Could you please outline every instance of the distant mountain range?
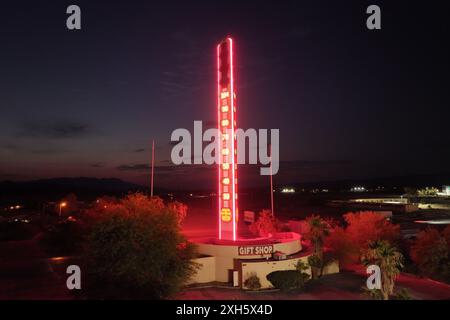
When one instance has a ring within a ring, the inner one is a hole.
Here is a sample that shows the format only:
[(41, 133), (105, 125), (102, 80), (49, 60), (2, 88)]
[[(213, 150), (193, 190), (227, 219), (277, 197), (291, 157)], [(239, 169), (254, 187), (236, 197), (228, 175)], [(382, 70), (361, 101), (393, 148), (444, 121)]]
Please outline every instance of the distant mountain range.
[(0, 182), (0, 200), (12, 198), (21, 198), (34, 199), (45, 198), (49, 200), (61, 198), (70, 193), (75, 193), (78, 197), (91, 198), (104, 195), (118, 195), (134, 191), (145, 191), (145, 187), (114, 178), (100, 179), (96, 178), (80, 177), (78, 178), (61, 178), (47, 179), (28, 181), (6, 181)]

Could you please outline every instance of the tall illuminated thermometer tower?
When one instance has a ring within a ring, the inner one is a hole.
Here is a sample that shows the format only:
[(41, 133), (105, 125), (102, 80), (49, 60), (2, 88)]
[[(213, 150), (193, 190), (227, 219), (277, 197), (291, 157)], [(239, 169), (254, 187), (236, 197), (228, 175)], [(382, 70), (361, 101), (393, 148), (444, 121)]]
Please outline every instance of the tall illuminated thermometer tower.
[[(212, 283), (217, 282), (231, 284), (236, 287), (246, 288), (248, 276), (256, 273), (261, 281), (261, 288), (273, 288), (266, 276), (276, 270), (289, 270), (300, 261), (306, 262), (310, 252), (302, 253), (301, 236), (294, 232), (277, 232), (265, 237), (247, 237), (244, 233), (238, 234), (237, 168), (236, 109), (236, 73), (235, 48), (233, 40), (229, 37), (217, 44), (217, 107), (218, 135), (215, 142), (216, 160), (218, 168), (217, 178), (218, 186), (218, 209), (213, 215), (217, 217), (218, 225), (218, 237), (204, 236), (192, 237), (191, 241), (197, 243), (198, 251), (202, 256), (195, 260), (199, 263), (199, 268), (189, 283)], [(283, 252), (287, 257), (283, 260), (278, 260), (272, 255), (277, 252)], [(334, 273), (336, 269), (328, 269), (328, 264), (326, 273)]]
[(218, 99), (218, 129), (219, 133), (218, 146), (219, 153), (218, 170), (218, 219), (219, 239), (235, 241), (237, 237), (238, 207), (237, 202), (237, 167), (236, 136), (235, 132), (236, 128), (236, 96), (235, 79), (234, 56), (234, 44), (232, 38), (227, 38), (217, 45), (217, 83), (218, 87), (217, 91)]

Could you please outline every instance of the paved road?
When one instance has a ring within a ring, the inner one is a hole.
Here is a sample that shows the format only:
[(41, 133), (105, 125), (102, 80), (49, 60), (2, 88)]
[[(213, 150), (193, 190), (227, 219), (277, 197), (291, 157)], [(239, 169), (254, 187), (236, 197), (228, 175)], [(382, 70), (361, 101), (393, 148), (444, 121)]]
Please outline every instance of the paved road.
[[(240, 290), (223, 288), (202, 288), (185, 290), (176, 297), (177, 299), (194, 300), (275, 300), (283, 299), (284, 300), (366, 300), (369, 298), (361, 292), (364, 285), (366, 278), (358, 272), (347, 271), (338, 274), (330, 275), (324, 277), (318, 282), (305, 289), (304, 292), (294, 293), (270, 292), (264, 293), (251, 293)], [(426, 279), (422, 279), (409, 275), (402, 275), (398, 280), (396, 285), (398, 289), (406, 288), (413, 299), (446, 300), (450, 299), (450, 286), (445, 284)]]

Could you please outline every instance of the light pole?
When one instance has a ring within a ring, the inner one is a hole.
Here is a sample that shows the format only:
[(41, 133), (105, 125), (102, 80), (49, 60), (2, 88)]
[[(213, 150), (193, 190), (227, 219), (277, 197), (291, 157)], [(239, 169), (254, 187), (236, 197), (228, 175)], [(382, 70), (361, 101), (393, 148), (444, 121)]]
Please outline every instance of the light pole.
[(65, 202), (61, 202), (59, 205), (59, 217), (61, 217), (62, 213), (62, 207), (66, 207), (67, 205), (67, 203)]
[(271, 211), (273, 217), (274, 215), (274, 197), (273, 182), (272, 165), (272, 151), (271, 144), (269, 144), (270, 163), (270, 187), (271, 205)]

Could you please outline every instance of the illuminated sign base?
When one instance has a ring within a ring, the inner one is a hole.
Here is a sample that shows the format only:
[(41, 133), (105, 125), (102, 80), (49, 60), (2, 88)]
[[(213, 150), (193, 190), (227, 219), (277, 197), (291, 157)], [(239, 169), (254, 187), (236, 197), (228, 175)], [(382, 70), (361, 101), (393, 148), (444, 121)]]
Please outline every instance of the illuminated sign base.
[[(208, 266), (199, 270), (192, 283), (209, 283), (213, 282), (226, 283), (231, 283), (237, 287), (245, 288), (245, 280), (248, 275), (256, 272), (261, 279), (266, 279), (267, 275), (275, 270), (289, 270), (301, 259), (305, 259), (313, 253), (298, 254), (302, 251), (299, 233), (287, 232), (272, 235), (274, 236), (267, 238), (229, 240), (210, 239), (212, 238), (198, 239), (195, 242), (199, 253), (206, 256), (198, 259), (200, 264), (204, 258)], [(262, 280), (261, 284), (261, 288), (268, 288), (273, 287), (269, 281)], [(282, 253), (282, 259), (276, 259)], [(211, 265), (211, 259), (215, 260)]]

